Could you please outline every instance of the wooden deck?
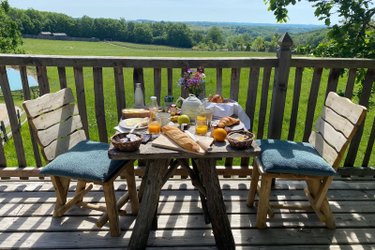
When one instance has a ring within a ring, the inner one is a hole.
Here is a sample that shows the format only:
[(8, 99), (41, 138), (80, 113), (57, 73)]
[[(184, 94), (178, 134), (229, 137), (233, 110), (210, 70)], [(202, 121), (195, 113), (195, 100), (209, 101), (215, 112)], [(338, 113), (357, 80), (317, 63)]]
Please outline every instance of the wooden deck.
[[(337, 230), (326, 230), (318, 220), (314, 213), (304, 213), (290, 214), (287, 210), (282, 213), (277, 211), (274, 219), (269, 224), (272, 228), (264, 230), (255, 229), (255, 209), (246, 207), (246, 199), (250, 181), (246, 179), (220, 179), (234, 237), (238, 249), (297, 249), (303, 247), (307, 249), (375, 249), (375, 183), (373, 178), (336, 179), (332, 185), (328, 195), (336, 219)], [(99, 217), (99, 212), (85, 210), (74, 208), (64, 217), (56, 219), (51, 216), (55, 199), (53, 188), (49, 181), (36, 179), (23, 181), (17, 180), (0, 180), (0, 249), (123, 249), (127, 246), (135, 218), (134, 216), (122, 216), (120, 220), (124, 233), (118, 238), (109, 237), (108, 226), (98, 229), (95, 225), (95, 219)], [(205, 225), (198, 193), (193, 187), (189, 180), (171, 179), (164, 187), (161, 194), (158, 215), (158, 229), (151, 234), (148, 241), (149, 248), (200, 249), (215, 249), (214, 240), (210, 225)], [(303, 191), (303, 183), (295, 182), (278, 181), (275, 190), (271, 199), (283, 202), (298, 201), (305, 201)], [(102, 195), (97, 186), (94, 191), (90, 193), (87, 199), (104, 204)], [(125, 181), (116, 180), (117, 194), (121, 195), (126, 188)], [(292, 191), (286, 192), (286, 187), (290, 187)]]

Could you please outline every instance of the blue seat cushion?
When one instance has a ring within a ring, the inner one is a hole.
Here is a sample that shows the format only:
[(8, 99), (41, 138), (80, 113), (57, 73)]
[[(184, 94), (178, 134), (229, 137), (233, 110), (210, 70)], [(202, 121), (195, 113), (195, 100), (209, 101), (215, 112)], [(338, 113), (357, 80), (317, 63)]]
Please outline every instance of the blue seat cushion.
[(284, 173), (304, 175), (323, 176), (332, 176), (337, 172), (323, 159), (312, 145), (308, 143), (267, 139), (269, 140), (256, 140), (261, 149), (260, 160), (263, 166), (265, 172), (272, 173)]
[(125, 161), (119, 160), (111, 160), (108, 156), (108, 151), (109, 145), (105, 143), (90, 141), (91, 140), (86, 140), (80, 142), (65, 153), (58, 156), (44, 167), (41, 169), (41, 173), (47, 175), (68, 177), (76, 179), (82, 179), (92, 181), (105, 182), (115, 175), (120, 168), (125, 164)]

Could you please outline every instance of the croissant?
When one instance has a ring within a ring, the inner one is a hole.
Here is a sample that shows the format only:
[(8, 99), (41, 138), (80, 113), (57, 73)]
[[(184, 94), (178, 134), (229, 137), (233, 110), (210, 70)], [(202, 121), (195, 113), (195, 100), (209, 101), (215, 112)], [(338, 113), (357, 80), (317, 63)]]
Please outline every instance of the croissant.
[(200, 151), (200, 146), (190, 137), (186, 134), (177, 128), (172, 126), (167, 125), (162, 127), (162, 131), (164, 134), (178, 145), (183, 148), (189, 151), (198, 152)]
[(224, 99), (221, 95), (215, 94), (214, 96), (210, 96), (208, 100), (210, 101), (208, 102), (219, 103), (224, 103)]
[(240, 123), (240, 120), (229, 116), (221, 118), (218, 124), (218, 126), (219, 128), (223, 128), (229, 126), (236, 125)]

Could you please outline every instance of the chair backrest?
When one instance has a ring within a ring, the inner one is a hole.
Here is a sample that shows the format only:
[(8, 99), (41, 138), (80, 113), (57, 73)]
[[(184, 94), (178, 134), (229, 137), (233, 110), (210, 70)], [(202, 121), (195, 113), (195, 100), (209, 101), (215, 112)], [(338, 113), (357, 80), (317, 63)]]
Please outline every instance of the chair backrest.
[(330, 92), (327, 97), (321, 114), (316, 124), (316, 131), (313, 130), (309, 138), (309, 143), (313, 145), (324, 159), (336, 169), (338, 168), (341, 160), (346, 149), (361, 123), (364, 119), (367, 109), (363, 106), (354, 103), (350, 100), (348, 98), (342, 97), (333, 92)]
[(54, 93), (49, 93), (35, 99), (26, 101), (23, 104), (29, 122), (37, 137), (37, 140), (42, 149), (43, 156), (47, 161), (51, 161), (60, 154), (65, 152), (79, 142), (86, 139), (78, 109), (74, 103), (74, 97), (70, 88), (66, 88)]

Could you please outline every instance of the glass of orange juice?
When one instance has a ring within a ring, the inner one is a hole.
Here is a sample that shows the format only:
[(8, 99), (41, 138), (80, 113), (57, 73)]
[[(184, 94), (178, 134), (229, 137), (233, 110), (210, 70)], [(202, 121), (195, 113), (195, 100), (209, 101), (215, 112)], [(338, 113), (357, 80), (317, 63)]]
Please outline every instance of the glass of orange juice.
[(156, 117), (155, 118), (151, 118), (149, 119), (148, 128), (148, 133), (155, 135), (159, 135), (161, 131), (161, 122), (160, 118)]
[(208, 122), (207, 118), (205, 114), (201, 114), (203, 115), (198, 115), (195, 120), (195, 131), (197, 135), (201, 135), (205, 136), (207, 134), (208, 130)]

